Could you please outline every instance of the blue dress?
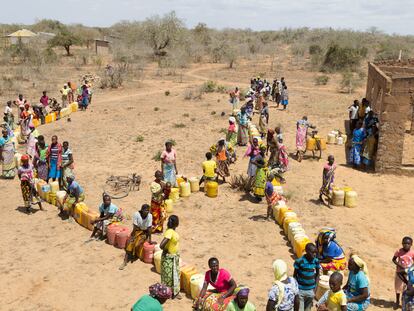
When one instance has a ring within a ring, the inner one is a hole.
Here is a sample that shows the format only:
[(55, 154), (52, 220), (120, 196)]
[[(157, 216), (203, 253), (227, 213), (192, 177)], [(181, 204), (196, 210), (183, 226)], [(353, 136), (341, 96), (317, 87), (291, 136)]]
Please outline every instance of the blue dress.
[(362, 143), (366, 136), (366, 133), (364, 128), (359, 128), (361, 129), (356, 129), (353, 131), (352, 146), (352, 147), (349, 154), (349, 163), (352, 164), (357, 165), (357, 166), (361, 164)]

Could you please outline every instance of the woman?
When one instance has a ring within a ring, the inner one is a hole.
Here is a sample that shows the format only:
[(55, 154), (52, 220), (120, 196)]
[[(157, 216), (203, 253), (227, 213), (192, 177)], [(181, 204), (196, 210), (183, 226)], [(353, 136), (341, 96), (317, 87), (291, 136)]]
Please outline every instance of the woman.
[(133, 221), (133, 229), (131, 233), (130, 237), (127, 242), (125, 250), (126, 252), (123, 263), (119, 269), (122, 270), (126, 267), (128, 261), (133, 261), (137, 259), (143, 259), (143, 246), (146, 241), (151, 244), (156, 244), (151, 241), (152, 216), (150, 213), (150, 206), (147, 204), (143, 204), (140, 211), (138, 211), (134, 214)]
[(236, 124), (236, 120), (234, 117), (230, 117), (229, 120), (229, 125), (227, 133), (226, 140), (232, 147), (236, 146), (237, 142), (237, 135)]
[(352, 147), (349, 154), (349, 163), (353, 165), (354, 168), (358, 168), (361, 164), (361, 156), (362, 148), (366, 135), (365, 129), (362, 126), (362, 122), (358, 121), (356, 128), (353, 132), (352, 145)]
[(151, 193), (151, 207), (150, 211), (152, 216), (152, 233), (163, 233), (163, 225), (166, 218), (166, 212), (163, 204), (165, 199), (169, 198), (165, 196), (164, 191), (165, 186), (162, 180), (162, 176), (163, 176), (161, 171), (155, 171), (155, 180), (151, 183), (150, 187)]
[(21, 182), (21, 189), (25, 207), (28, 214), (31, 210), (31, 206), (34, 196), (37, 201), (37, 203), (41, 211), (43, 209), (40, 198), (39, 198), (35, 188), (34, 181), (33, 168), (29, 161), (29, 156), (24, 154), (21, 158), (21, 165), (18, 170), (18, 176)]
[(84, 201), (85, 200), (85, 196), (83, 188), (75, 181), (75, 177), (72, 175), (66, 177), (67, 185), (68, 185), (67, 190), (67, 195), (65, 199), (64, 200), (64, 207), (60, 209), (62, 214), (64, 211), (69, 215), (73, 214), (74, 209), (76, 205), (77, 204)]
[(2, 129), (2, 137), (0, 137), (0, 160), (2, 163), (2, 173), (1, 177), (5, 179), (14, 179), (15, 175), (16, 168), (14, 156), (15, 154), (15, 147), (13, 142), (6, 129)]
[(145, 295), (140, 298), (132, 307), (131, 311), (164, 311), (162, 306), (167, 300), (171, 298), (172, 294), (171, 288), (168, 287), (159, 283), (149, 286), (149, 295)]
[(31, 159), (33, 159), (36, 153), (36, 146), (38, 133), (34, 126), (34, 125), (31, 124), (29, 127), (30, 128), (30, 132), (27, 138), (26, 153), (27, 154), (29, 155)]
[(238, 112), (237, 117), (238, 127), (237, 142), (239, 146), (246, 146), (248, 142), (248, 116), (246, 112), (246, 108), (242, 106), (240, 112)]
[(268, 129), (266, 140), (267, 140), (267, 145), (266, 156), (270, 150), (270, 154), (268, 162), (269, 167), (277, 163), (278, 145), (277, 134), (276, 136), (275, 130), (271, 129)]
[(19, 144), (23, 144), (26, 143), (28, 137), (31, 131), (30, 126), (32, 123), (32, 116), (29, 112), (29, 108), (30, 108), (29, 104), (25, 104), (25, 106), (24, 107), (20, 107), (21, 110), (20, 115), (20, 136), (19, 134), (18, 140)]
[(10, 101), (8, 101), (5, 108), (4, 113), (4, 119), (6, 123), (7, 123), (11, 130), (13, 130), (15, 129), (14, 120), (14, 116), (12, 106), (12, 102)]
[(230, 156), (227, 150), (227, 149), (224, 137), (223, 139), (218, 140), (216, 151), (217, 172), (218, 176), (222, 177), (224, 183), (225, 182), (226, 182), (225, 178), (230, 176), (229, 165), (229, 161), (228, 156)]
[(47, 154), (48, 146), (45, 142), (44, 137), (43, 135), (38, 135), (38, 140), (35, 147), (36, 152), (34, 158), (33, 163), (35, 168), (37, 172), (37, 177), (42, 180), (47, 181), (48, 179), (48, 171)]
[(55, 134), (53, 137), (52, 135), (52, 140), (51, 145), (49, 145), (46, 157), (47, 157), (48, 162), (49, 166), (49, 174), (48, 179), (52, 178), (53, 182), (60, 178), (61, 174), (62, 156), (62, 145), (58, 142), (58, 138)]
[(161, 243), (160, 247), (163, 251), (161, 259), (161, 283), (166, 285), (170, 287), (172, 290), (173, 299), (177, 297), (180, 291), (180, 276), (179, 257), (180, 259), (179, 250), (179, 234), (175, 231), (179, 225), (179, 218), (175, 215), (171, 215), (168, 220), (167, 224), (167, 228), (168, 228), (164, 234), (164, 238)]
[(289, 158), (288, 153), (286, 147), (283, 143), (283, 139), (279, 139), (278, 146), (278, 164), (284, 173), (285, 172), (288, 170), (289, 166)]
[(283, 110), (286, 110), (287, 109), (289, 97), (288, 92), (287, 86), (284, 83), (282, 86), (282, 95), (281, 93), (282, 100)]
[(302, 159), (303, 155), (306, 151), (306, 146), (307, 132), (309, 127), (314, 128), (308, 121), (308, 120), (307, 116), (303, 116), (301, 120), (297, 121), (297, 123), (296, 128), (297, 126), (296, 135), (296, 147), (297, 151), (296, 155), (298, 159), (299, 163)]
[(365, 310), (369, 307), (370, 303), (370, 299), (369, 278), (368, 269), (366, 264), (359, 256), (355, 255), (351, 255), (348, 266), (349, 272), (348, 280), (346, 285), (344, 286), (344, 290), (347, 297), (347, 311), (361, 311)]
[[(195, 299), (194, 308), (201, 311), (222, 311), (226, 310), (227, 306), (235, 297), (233, 294), (237, 286), (231, 275), (227, 270), (219, 268), (219, 263), (218, 259), (213, 257), (209, 259), (208, 264), (210, 269), (206, 272), (203, 286), (198, 297)], [(212, 291), (207, 291), (209, 284), (215, 289)]]
[(374, 126), (376, 125), (372, 126), (368, 132), (368, 136), (366, 140), (366, 144), (365, 145), (362, 156), (363, 156), (363, 160), (362, 161), (366, 169), (372, 167), (373, 163), (374, 156), (376, 151), (377, 143), (377, 134), (378, 130), (376, 126)]
[(328, 158), (328, 162), (324, 165), (323, 169), (323, 173), (322, 188), (321, 186), (320, 191), (319, 200), (323, 203), (324, 203), (323, 196), (327, 197), (328, 202), (328, 206), (330, 206), (330, 202), (331, 198), (330, 192), (334, 183), (334, 179), (336, 167), (335, 160), (333, 155), (329, 155)]
[(111, 197), (107, 194), (104, 193), (102, 198), (103, 202), (99, 207), (100, 216), (98, 218), (91, 222), (94, 226), (90, 239), (86, 242), (92, 241), (95, 239), (97, 240), (102, 239), (106, 236), (108, 227), (111, 223), (121, 219), (122, 218), (118, 218), (121, 214), (121, 210), (115, 205), (111, 203)]
[(83, 84), (81, 90), (81, 104), (80, 106), (81, 110), (86, 110), (89, 104), (90, 100), (90, 96), (88, 88), (89, 87), (85, 84)]
[(260, 153), (259, 143), (257, 138), (253, 138), (252, 144), (250, 144), (244, 156), (245, 157), (249, 157), (249, 163), (247, 173), (251, 180), (252, 179), (256, 176), (256, 171), (257, 167), (254, 162), (255, 157)]
[(165, 144), (165, 150), (162, 152), (161, 157), (161, 169), (164, 179), (164, 181), (169, 182), (170, 182), (173, 187), (177, 186), (176, 178), (176, 174), (178, 174), (178, 172), (176, 162), (177, 155), (176, 150), (172, 148), (174, 146), (173, 145), (171, 141), (167, 141)]
[(65, 140), (62, 145), (63, 146), (62, 155), (62, 162), (61, 167), (60, 178), (59, 183), (60, 181), (60, 186), (66, 189), (67, 187), (66, 177), (69, 176), (73, 175), (73, 164), (74, 162), (72, 152), (69, 148), (69, 143)]
[(250, 292), (249, 288), (245, 287), (238, 290), (237, 289), (235, 290), (236, 298), (232, 301), (230, 303), (227, 307), (226, 311), (256, 311), (256, 307), (250, 302), (248, 300), (249, 292)]
[(266, 175), (267, 175), (266, 165), (264, 157), (265, 157), (266, 148), (263, 144), (258, 148), (260, 149), (260, 153), (254, 158), (253, 163), (256, 167), (255, 181), (254, 183), (253, 192), (259, 203), (265, 195), (265, 189), (267, 177)]
[(259, 132), (261, 133), (261, 137), (264, 138), (266, 136), (268, 123), (269, 123), (269, 110), (267, 102), (263, 102), (263, 107), (260, 112), (259, 123)]
[(346, 260), (345, 255), (343, 250), (340, 246), (336, 241), (336, 233), (335, 229), (329, 228), (324, 229), (320, 230), (318, 237), (316, 241), (316, 245), (318, 249), (318, 256), (320, 260), (320, 265), (324, 271), (342, 271), (346, 269)]
[(275, 280), (273, 285), (269, 292), (267, 305), (266, 307), (266, 311), (289, 311), (298, 310), (299, 306), (299, 295), (298, 297), (299, 290), (297, 281), (292, 277), (288, 277), (287, 270), (287, 264), (283, 260), (279, 259), (273, 262), (273, 267)]

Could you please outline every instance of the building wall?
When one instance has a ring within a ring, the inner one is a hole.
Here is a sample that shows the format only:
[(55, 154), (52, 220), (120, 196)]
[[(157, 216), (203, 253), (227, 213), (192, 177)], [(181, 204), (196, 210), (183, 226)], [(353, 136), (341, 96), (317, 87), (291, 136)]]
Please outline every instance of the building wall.
[(103, 41), (97, 41), (99, 40), (95, 41), (95, 50), (97, 55), (105, 55), (109, 54), (109, 42)]

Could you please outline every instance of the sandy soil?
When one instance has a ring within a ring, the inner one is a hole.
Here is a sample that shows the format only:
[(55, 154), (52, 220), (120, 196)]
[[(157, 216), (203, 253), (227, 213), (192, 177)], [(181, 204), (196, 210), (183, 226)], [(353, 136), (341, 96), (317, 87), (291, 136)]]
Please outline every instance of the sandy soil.
[[(217, 93), (205, 95), (202, 100), (183, 100), (185, 90), (200, 85), (205, 79), (212, 79), (231, 87), (238, 85), (246, 88), (250, 75), (266, 72), (270, 78), (270, 59), (264, 59), (259, 65), (244, 62), (234, 70), (226, 69), (224, 65), (198, 65), (186, 70), (182, 77), (157, 77), (155, 67), (148, 67), (144, 81), (135, 86), (131, 83), (127, 89), (96, 93), (90, 111), (72, 114), (72, 123), (63, 120), (41, 127), (39, 131), (49, 139), (52, 134), (58, 134), (60, 141), (68, 140), (74, 154), (77, 178), (86, 191), (89, 207), (98, 207), (106, 178), (111, 175), (124, 175), (136, 172), (143, 177), (142, 189), (114, 202), (131, 214), (142, 204), (150, 200), (149, 184), (155, 171), (161, 165), (152, 159), (155, 153), (163, 148), (163, 141), (172, 138), (177, 142), (179, 172), (190, 177), (202, 174), (200, 165), (209, 146), (222, 136), (221, 129), (226, 128), (228, 116), (221, 117), (221, 111), (230, 113), (226, 95)], [(1, 220), (0, 294), (3, 310), (126, 310), (160, 278), (149, 266), (138, 261), (123, 271), (117, 270), (123, 259), (123, 252), (102, 242), (83, 243), (91, 233), (73, 222), (64, 221), (59, 218), (55, 207), (47, 205), (47, 211), (29, 215), (19, 212), (17, 206), (22, 205), (18, 179), (11, 181), (0, 181), (2, 215)], [(413, 179), (401, 176), (383, 176), (356, 171), (346, 166), (344, 148), (330, 145), (325, 155), (334, 154), (339, 165), (336, 176), (337, 184), (351, 186), (359, 192), (359, 205), (354, 210), (339, 206), (331, 210), (315, 204), (321, 180), (322, 161), (308, 159), (299, 164), (292, 159), (285, 189), (292, 198), (289, 204), (298, 214), (308, 234), (313, 238), (321, 226), (334, 226), (338, 231), (338, 239), (348, 254), (354, 249), (368, 262), (371, 274), (373, 310), (383, 308), (390, 309), (393, 298), (393, 267), (391, 259), (403, 236), (413, 234), (409, 205), (413, 200)], [(206, 269), (208, 257), (217, 256), (223, 267), (230, 270), (236, 280), (251, 287), (251, 299), (259, 310), (264, 310), (272, 280), (271, 262), (280, 257), (292, 265), (294, 257), (286, 240), (276, 225), (261, 220), (266, 211), (266, 204), (253, 204), (245, 194), (233, 191), (228, 185), (221, 185), (218, 199), (211, 199), (198, 192), (175, 206), (175, 213), (180, 216), (181, 255), (185, 262), (196, 265), (202, 274)], [(314, 75), (288, 62), (277, 67), (279, 77), (283, 73), (290, 88), (290, 102), (288, 110), (284, 112), (271, 108), (270, 122), (272, 126), (281, 124), (289, 151), (294, 152), (296, 120), (306, 113), (323, 135), (333, 129), (343, 129), (347, 115), (346, 108), (355, 96), (363, 96), (363, 89), (351, 96), (337, 93), (338, 77), (332, 76), (328, 86), (314, 87)], [(191, 301), (185, 298), (180, 301), (168, 301), (164, 310), (190, 310)], [(246, 172), (247, 160), (240, 160), (231, 169), (232, 173)], [(137, 135), (145, 137), (143, 142), (134, 142)], [(186, 128), (174, 128), (176, 123), (184, 123)], [(172, 93), (168, 96), (163, 95), (166, 90)], [(242, 154), (244, 150), (239, 148), (237, 153)]]

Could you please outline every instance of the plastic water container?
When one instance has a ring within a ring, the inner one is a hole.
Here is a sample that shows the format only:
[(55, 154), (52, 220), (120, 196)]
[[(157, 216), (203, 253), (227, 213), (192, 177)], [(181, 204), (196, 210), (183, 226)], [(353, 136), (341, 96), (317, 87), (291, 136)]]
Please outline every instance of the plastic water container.
[(206, 195), (209, 197), (213, 198), (217, 197), (218, 193), (218, 183), (214, 181), (208, 181), (205, 185), (206, 191)]
[(279, 211), (278, 216), (277, 214), (277, 219), (276, 219), (278, 224), (281, 225), (283, 224), (283, 220), (285, 213), (293, 211), (288, 206), (284, 206), (280, 208)]
[(36, 189), (37, 191), (39, 196), (43, 199), (42, 185), (43, 186), (48, 184), (43, 180), (38, 180), (38, 182), (36, 184)]
[(116, 224), (110, 224), (107, 229), (107, 240), (108, 244), (112, 245), (116, 244), (115, 243), (116, 234), (121, 231), (122, 231), (122, 227)]
[(82, 223), (81, 225), (91, 231), (93, 230), (94, 226), (91, 222), (97, 219), (100, 215), (97, 211), (90, 210), (88, 211), (82, 211), (83, 214), (81, 218), (83, 222)]
[(169, 196), (169, 200), (170, 198), (175, 204), (178, 200), (179, 202), (179, 188), (173, 188), (172, 187), (171, 192)]
[(185, 182), (181, 182), (179, 188), (180, 186), (180, 196), (183, 197), (189, 197), (191, 193), (191, 187), (189, 182), (183, 181)]
[(196, 177), (194, 177), (189, 179), (191, 190), (191, 192), (198, 192), (200, 190), (199, 183), (199, 179)]
[(343, 206), (344, 204), (345, 196), (345, 192), (341, 189), (333, 189), (332, 198), (332, 204), (335, 206)]
[(57, 206), (56, 193), (50, 192), (49, 193), (49, 200), (48, 202), (52, 205)]
[(340, 144), (339, 140), (341, 139), (342, 140), (342, 144), (345, 144), (347, 141), (347, 135), (345, 134), (340, 134), (342, 135), (338, 135), (336, 138), (336, 139), (335, 143), (339, 145), (340, 145)]
[(72, 112), (76, 112), (78, 109), (78, 103), (76, 102), (74, 102), (70, 104), (70, 107)]
[(316, 300), (318, 300), (324, 295), (327, 290), (329, 290), (329, 276), (327, 275), (321, 275), (316, 289), (315, 296)]
[(284, 191), (283, 192), (283, 188), (280, 184), (279, 186), (274, 186), (274, 191), (276, 191), (279, 195), (283, 195)]
[(337, 140), (337, 144), (339, 145), (343, 145), (344, 143), (344, 141), (342, 137), (338, 137)]
[(143, 246), (143, 257), (142, 261), (145, 263), (150, 264), (152, 264), (154, 260), (154, 253), (155, 245), (145, 242)]
[(43, 186), (42, 184), (41, 191), (42, 195), (41, 197), (44, 201), (49, 202), (49, 198), (50, 188), (51, 190), (50, 185), (46, 184), (44, 184)]
[(53, 181), (49, 183), (51, 188), (51, 192), (53, 193), (57, 193), (60, 189), (59, 188), (59, 182), (57, 181)]
[(336, 138), (337, 137), (333, 134), (331, 133), (327, 135), (327, 143), (330, 144), (335, 144)]
[(130, 236), (130, 231), (128, 228), (124, 228), (123, 230), (117, 233), (116, 234), (115, 238), (115, 242), (114, 246), (118, 248), (123, 249), (126, 247), (126, 244)]
[(300, 239), (295, 237), (295, 253), (298, 258), (302, 256), (305, 252), (306, 245), (311, 242), (308, 237), (304, 237)]
[(205, 275), (201, 274), (195, 274), (191, 276), (190, 281), (191, 293), (191, 297), (193, 300), (197, 298), (203, 286), (204, 282)]
[(310, 137), (308, 137), (306, 143), (306, 149), (309, 150), (315, 150), (316, 146), (316, 140), (314, 138)]
[(176, 179), (178, 187), (180, 187), (180, 184), (183, 182), (185, 182), (185, 180), (183, 176), (177, 176)]
[(63, 206), (63, 202), (65, 198), (67, 193), (65, 192), (67, 191), (57, 191), (56, 193), (56, 197), (57, 205), (59, 206)]
[(297, 214), (291, 210), (290, 210), (286, 212), (282, 215), (281, 219), (281, 223), (280, 224), (282, 227), (283, 229), (283, 225), (286, 218), (287, 219), (293, 218), (297, 220), (298, 218), (297, 219)]
[(156, 251), (153, 256), (154, 260), (154, 264), (156, 272), (160, 274), (161, 272), (161, 257), (163, 252), (161, 249), (160, 251)]
[(181, 274), (180, 275), (180, 284), (181, 290), (185, 292), (186, 294), (190, 296), (191, 294), (191, 283), (190, 281), (192, 276), (196, 274), (197, 274), (197, 270), (194, 266), (190, 265), (186, 266), (185, 266), (180, 269)]
[(345, 206), (349, 208), (353, 208), (357, 206), (357, 192), (353, 191), (347, 191), (345, 194)]
[(168, 199), (164, 201), (164, 205), (166, 210), (166, 212), (170, 214), (173, 213), (173, 201), (170, 199)]
[[(81, 202), (77, 204), (76, 205), (73, 212), (73, 217), (77, 223), (82, 225), (83, 221), (84, 222), (83, 218), (85, 214), (86, 211), (87, 213), (89, 209), (88, 206), (83, 202)], [(84, 213), (81, 212), (83, 211)]]
[(298, 223), (298, 218), (296, 217), (285, 217), (283, 223), (283, 230), (286, 236), (288, 235), (289, 224), (294, 223)]
[(305, 231), (300, 223), (296, 222), (294, 222), (289, 224), (288, 233), (288, 239), (291, 243), (294, 239), (295, 234), (301, 233), (305, 234)]

